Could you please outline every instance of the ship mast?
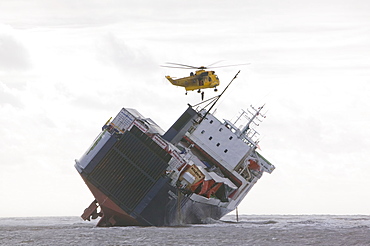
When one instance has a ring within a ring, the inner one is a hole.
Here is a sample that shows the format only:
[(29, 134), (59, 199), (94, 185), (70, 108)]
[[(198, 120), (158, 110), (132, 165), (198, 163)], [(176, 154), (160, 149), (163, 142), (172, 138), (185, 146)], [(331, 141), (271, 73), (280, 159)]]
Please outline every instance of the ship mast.
[(261, 114), (260, 112), (263, 108), (265, 105), (265, 104), (263, 105), (257, 109), (255, 109), (251, 104), (251, 108), (256, 112), (254, 113), (252, 112), (247, 109), (248, 113), (246, 111), (245, 113), (244, 109), (241, 115), (235, 123), (239, 120), (242, 115), (246, 114), (247, 115), (249, 113), (251, 115), (252, 115), (247, 123), (241, 131), (240, 136), (245, 135), (250, 128), (250, 126), (253, 122), (257, 127), (259, 124), (255, 123), (254, 119), (255, 120), (257, 120), (261, 122), (261, 120), (257, 117), (260, 116), (264, 118), (267, 116)]

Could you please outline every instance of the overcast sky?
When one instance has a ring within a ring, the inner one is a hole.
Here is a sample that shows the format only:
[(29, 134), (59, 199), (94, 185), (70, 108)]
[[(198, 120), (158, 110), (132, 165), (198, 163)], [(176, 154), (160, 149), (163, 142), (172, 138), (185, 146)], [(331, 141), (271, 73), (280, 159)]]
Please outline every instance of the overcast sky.
[[(123, 107), (135, 108), (167, 130), (186, 108), (188, 103), (195, 104), (200, 101), (199, 93), (188, 93), (187, 97), (183, 88), (175, 87), (166, 81), (165, 74), (177, 77), (186, 76), (190, 71), (159, 67), (168, 61), (198, 66), (207, 65), (222, 60), (220, 65), (251, 63), (247, 66), (222, 68), (216, 70), (223, 89), (240, 68), (241, 73), (219, 103), (215, 116), (232, 120), (251, 104), (258, 107), (266, 102), (267, 117), (257, 129), (261, 136), (261, 153), (277, 167), (272, 174), (265, 174), (240, 205), (238, 213), (249, 214), (370, 214), (370, 109), (370, 2), (366, 0), (323, 0), (301, 1), (284, 0), (178, 1), (71, 1), (24, 1), (0, 0), (0, 217), (25, 216), (79, 216), (94, 198), (74, 168), (74, 160), (79, 158), (91, 144), (105, 122)], [(212, 89), (205, 92), (206, 99), (215, 95)]]

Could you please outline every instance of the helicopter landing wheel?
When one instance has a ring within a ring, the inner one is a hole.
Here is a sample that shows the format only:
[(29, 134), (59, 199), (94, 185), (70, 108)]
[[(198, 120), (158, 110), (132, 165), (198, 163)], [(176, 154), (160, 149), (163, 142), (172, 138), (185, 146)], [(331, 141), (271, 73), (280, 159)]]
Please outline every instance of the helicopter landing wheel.
[(197, 92), (200, 93), (201, 91), (199, 88)]
[(185, 95), (187, 95), (187, 92), (185, 92)]
[(216, 92), (219, 90), (216, 88), (213, 90)]

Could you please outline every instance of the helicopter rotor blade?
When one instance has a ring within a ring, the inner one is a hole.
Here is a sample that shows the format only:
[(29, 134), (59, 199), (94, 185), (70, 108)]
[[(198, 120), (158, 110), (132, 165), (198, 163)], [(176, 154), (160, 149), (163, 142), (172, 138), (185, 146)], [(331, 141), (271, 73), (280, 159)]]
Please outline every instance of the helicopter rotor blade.
[(173, 68), (182, 69), (193, 69), (195, 68), (185, 67), (181, 67), (177, 66), (179, 67), (173, 66), (171, 66), (161, 65), (161, 67)]
[(228, 65), (220, 66), (206, 67), (209, 68), (219, 68), (226, 67), (239, 66), (246, 65), (250, 65), (250, 63), (246, 63), (242, 64), (238, 64)]
[(218, 63), (224, 61), (222, 60), (215, 62), (207, 66), (193, 66), (184, 64), (174, 63), (167, 62), (166, 64), (170, 64), (168, 65), (161, 65), (161, 67), (175, 68), (182, 69), (206, 69), (217, 68), (228, 67), (237, 66), (248, 65), (251, 63), (236, 64), (230, 65), (216, 66), (212, 66)]
[(211, 67), (216, 64), (221, 62), (225, 60), (221, 60), (216, 62), (215, 62), (206, 66), (207, 68)]
[(185, 67), (194, 69), (198, 69), (198, 67), (194, 66), (187, 65), (185, 64), (171, 63), (170, 64), (169, 62), (165, 64), (176, 65), (178, 66)]

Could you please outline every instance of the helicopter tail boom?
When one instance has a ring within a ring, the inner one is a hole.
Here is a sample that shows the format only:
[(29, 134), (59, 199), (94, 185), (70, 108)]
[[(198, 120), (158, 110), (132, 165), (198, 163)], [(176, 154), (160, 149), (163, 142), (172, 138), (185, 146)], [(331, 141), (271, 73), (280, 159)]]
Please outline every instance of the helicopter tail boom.
[(173, 79), (169, 76), (165, 76), (173, 85), (177, 85)]

